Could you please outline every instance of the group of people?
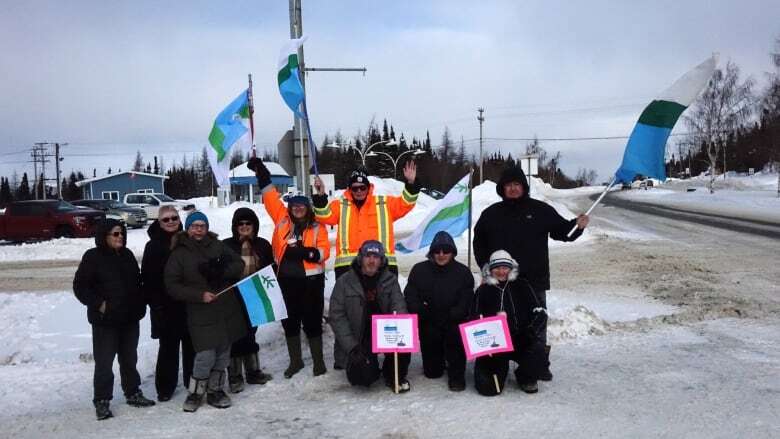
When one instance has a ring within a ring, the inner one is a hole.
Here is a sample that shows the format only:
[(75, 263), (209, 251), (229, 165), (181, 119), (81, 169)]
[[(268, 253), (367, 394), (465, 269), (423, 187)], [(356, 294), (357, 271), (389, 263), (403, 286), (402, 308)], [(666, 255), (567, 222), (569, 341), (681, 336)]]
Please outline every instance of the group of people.
[[(202, 211), (191, 212), (183, 223), (175, 207), (162, 206), (157, 220), (150, 225), (140, 270), (134, 255), (126, 246), (127, 233), (123, 223), (107, 219), (96, 232), (95, 247), (84, 254), (72, 284), (77, 298), (85, 305), (92, 330), (94, 364), (94, 404), (98, 420), (111, 418), (110, 402), (113, 396), (113, 361), (118, 357), (122, 389), (130, 406), (147, 407), (156, 403), (142, 395), (136, 364), (140, 322), (149, 306), (153, 338), (160, 340), (154, 379), (158, 402), (170, 401), (178, 384), (180, 357), (183, 382), (189, 391), (182, 410), (194, 413), (203, 403), (222, 409), (232, 405), (227, 392), (240, 393), (246, 384), (264, 384), (273, 378), (260, 368), (257, 341), (233, 285), (239, 280), (271, 264), (277, 276), (288, 313), (282, 324), (290, 360), (283, 377), (290, 378), (304, 369), (301, 334), (303, 328), (312, 358), (312, 375), (317, 376), (327, 373), (323, 352), (325, 264), (331, 253), (326, 225), (337, 226), (335, 272), (337, 277), (326, 319), (334, 333), (334, 369), (344, 370), (351, 385), (370, 386), (382, 376), (387, 386), (394, 386), (397, 375), (399, 393), (411, 390), (407, 377), (411, 354), (385, 355), (380, 367), (378, 355), (371, 352), (371, 316), (376, 314), (417, 313), (424, 375), (435, 379), (447, 372), (449, 390), (464, 391), (466, 360), (457, 325), (480, 316), (506, 315), (515, 351), (477, 359), (475, 366), (475, 388), (481, 395), (499, 394), (506, 380), (510, 359), (518, 364), (514, 374), (521, 389), (530, 393), (538, 391), (537, 380), (550, 380), (549, 348), (546, 344), (546, 292), (549, 288), (548, 236), (560, 240), (575, 240), (589, 223), (586, 215), (566, 221), (550, 205), (529, 198), (527, 178), (518, 167), (505, 170), (496, 188), (502, 200), (485, 210), (476, 225), (474, 244), (475, 259), (482, 269), (482, 283), (474, 292), (474, 277), (466, 266), (455, 260), (457, 249), (452, 237), (444, 231), (435, 235), (426, 260), (413, 266), (403, 293), (397, 279), (398, 267), (394, 249), (393, 222), (412, 210), (417, 200), (416, 165), (410, 161), (403, 170), (407, 182), (400, 196), (377, 195), (364, 170), (353, 171), (343, 195), (329, 202), (320, 179), (315, 179), (316, 194), (311, 198), (299, 195), (288, 198), (286, 207), (272, 183), (269, 171), (259, 159), (251, 159), (248, 165), (255, 172), (265, 209), (275, 225), (270, 242), (259, 236), (259, 219), (250, 208), (238, 208), (232, 218), (232, 236), (222, 241), (209, 229), (209, 220)], [(576, 225), (576, 233), (566, 235)]]

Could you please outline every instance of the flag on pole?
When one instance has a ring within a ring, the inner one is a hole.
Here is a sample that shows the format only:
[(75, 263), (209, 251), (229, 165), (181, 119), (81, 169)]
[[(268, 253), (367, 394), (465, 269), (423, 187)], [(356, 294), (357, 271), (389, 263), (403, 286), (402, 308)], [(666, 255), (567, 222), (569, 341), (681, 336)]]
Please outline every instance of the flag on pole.
[(267, 323), (281, 320), (287, 318), (287, 312), (279, 285), (273, 270), (271, 266), (267, 266), (254, 274), (245, 278), (236, 284), (245, 305), (250, 320), (251, 326), (255, 327)]
[(250, 117), (248, 91), (244, 89), (216, 118), (208, 138), (211, 148), (206, 148), (210, 164), (216, 180), (220, 187), (229, 186), (229, 166), (230, 162), (229, 153), (236, 145), (251, 147), (251, 134), (248, 126)]
[(628, 140), (621, 165), (615, 175), (615, 183), (626, 182), (631, 182), (637, 174), (665, 181), (665, 153), (667, 140), (679, 117), (706, 86), (714, 71), (717, 63), (717, 55), (713, 55), (677, 80), (674, 84), (662, 93), (660, 97), (649, 104), (641, 114)]
[(300, 105), (304, 99), (304, 92), (303, 87), (300, 81), (298, 51), (300, 47), (307, 38), (303, 36), (299, 39), (291, 39), (281, 48), (278, 60), (278, 83), (280, 94), (287, 105), (295, 114), (298, 118), (305, 119), (304, 115), (301, 111)]
[(413, 233), (407, 238), (396, 243), (396, 250), (403, 253), (408, 253), (429, 246), (437, 232), (445, 231), (455, 238), (460, 235), (469, 228), (469, 211), (470, 197), (469, 185), (470, 173), (461, 179), (436, 205)]

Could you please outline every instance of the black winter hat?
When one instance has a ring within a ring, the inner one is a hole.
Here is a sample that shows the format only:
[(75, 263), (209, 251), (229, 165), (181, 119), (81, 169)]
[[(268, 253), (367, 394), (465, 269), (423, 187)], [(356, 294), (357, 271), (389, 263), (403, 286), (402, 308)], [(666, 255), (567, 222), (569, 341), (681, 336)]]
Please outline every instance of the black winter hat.
[(457, 249), (455, 245), (454, 241), (452, 237), (448, 232), (444, 231), (438, 231), (434, 237), (430, 246), (429, 252), (427, 256), (432, 257), (436, 252), (440, 250), (444, 250), (453, 253), (453, 257), (457, 255)]
[(504, 185), (511, 182), (520, 182), (524, 189), (524, 191), (522, 198), (527, 198), (529, 195), (529, 184), (526, 175), (520, 166), (511, 166), (503, 171), (501, 176), (496, 186), (496, 191), (501, 198), (504, 199)]
[(237, 209), (234, 213), (232, 220), (232, 235), (234, 238), (238, 238), (238, 223), (241, 221), (250, 221), (253, 225), (254, 237), (257, 237), (259, 229), (259, 220), (257, 216), (252, 209), (246, 207), (242, 207)]
[(369, 184), (368, 175), (364, 169), (357, 169), (350, 174), (349, 181), (350, 186), (356, 183), (359, 183), (367, 185)]

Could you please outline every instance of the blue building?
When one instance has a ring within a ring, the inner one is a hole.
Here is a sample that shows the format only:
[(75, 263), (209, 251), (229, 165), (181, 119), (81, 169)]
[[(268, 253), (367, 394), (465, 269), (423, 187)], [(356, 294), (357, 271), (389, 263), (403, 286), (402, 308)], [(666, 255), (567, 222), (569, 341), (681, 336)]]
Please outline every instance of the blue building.
[[(233, 201), (239, 200), (252, 202), (256, 199), (260, 200), (260, 190), (263, 188), (257, 188), (257, 181), (254, 172), (247, 167), (248, 162), (244, 162), (231, 170), (229, 176)], [(281, 194), (285, 194), (294, 182), (293, 178), (277, 163), (273, 162), (263, 162), (271, 175), (271, 182)]]
[(166, 176), (141, 172), (124, 171), (119, 173), (83, 180), (76, 183), (76, 185), (82, 188), (83, 199), (104, 199), (123, 200), (126, 193), (146, 192), (151, 193), (164, 193), (164, 180), (170, 178)]

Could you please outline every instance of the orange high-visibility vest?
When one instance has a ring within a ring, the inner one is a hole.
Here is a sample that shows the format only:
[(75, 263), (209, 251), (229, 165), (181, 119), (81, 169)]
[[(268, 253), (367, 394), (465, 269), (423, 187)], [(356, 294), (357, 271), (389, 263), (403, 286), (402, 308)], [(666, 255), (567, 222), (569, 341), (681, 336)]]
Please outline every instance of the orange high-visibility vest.
[(389, 265), (397, 265), (395, 250), (393, 222), (402, 217), (412, 210), (419, 194), (411, 194), (404, 188), (401, 196), (373, 195), (374, 184), (369, 184), (369, 190), (364, 203), (360, 209), (355, 206), (351, 191), (346, 190), (341, 197), (332, 201), (324, 208), (313, 207), (317, 220), (323, 224), (332, 225), (338, 225), (337, 234), (335, 267), (348, 266), (354, 258), (363, 242), (367, 240), (378, 240), (384, 245)]
[[(275, 187), (271, 186), (262, 193), (263, 204), (275, 225), (271, 243), (275, 262), (279, 265), (288, 246), (287, 241), (291, 238), (293, 224), (286, 207), (280, 199), (280, 195)], [(307, 247), (316, 247), (320, 253), (320, 258), (319, 262), (302, 261), (307, 276), (323, 273), (325, 268), (325, 262), (328, 258), (330, 253), (330, 246), (326, 228), (316, 221), (303, 232), (303, 245)]]

